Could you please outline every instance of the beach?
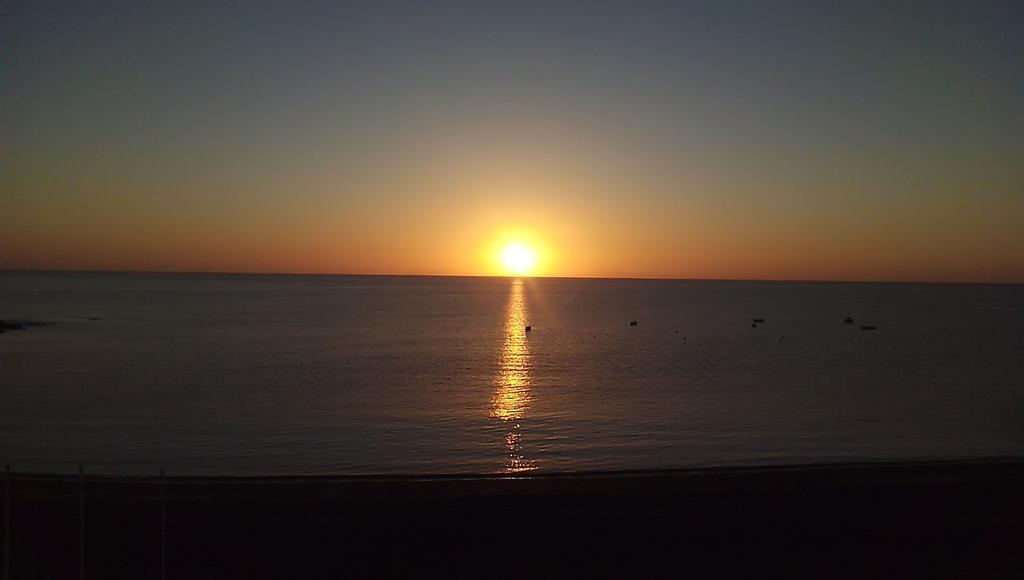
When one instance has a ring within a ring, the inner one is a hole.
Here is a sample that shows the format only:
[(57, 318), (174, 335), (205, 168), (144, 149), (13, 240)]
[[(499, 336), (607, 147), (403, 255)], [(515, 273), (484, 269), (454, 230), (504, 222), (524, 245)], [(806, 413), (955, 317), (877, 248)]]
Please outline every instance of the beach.
[(1024, 460), (978, 460), (972, 461), (789, 466), (549, 475), (533, 477), (475, 476), (204, 478), (166, 478), (14, 474), (11, 481), (11, 578), (75, 578), (79, 568), (79, 492), (84, 489), (86, 575), (93, 578), (161, 578), (161, 493), (165, 493), (166, 569), (167, 578), (312, 578), (405, 576), (674, 577), (693, 574), (703, 577), (740, 575), (861, 578), (1010, 577), (1024, 564), (1019, 545), (1024, 536)]

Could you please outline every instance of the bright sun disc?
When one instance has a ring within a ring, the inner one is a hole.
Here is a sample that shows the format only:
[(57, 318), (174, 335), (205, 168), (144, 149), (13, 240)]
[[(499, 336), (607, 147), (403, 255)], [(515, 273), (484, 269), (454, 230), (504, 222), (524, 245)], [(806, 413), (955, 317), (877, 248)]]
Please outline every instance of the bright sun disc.
[(531, 248), (518, 243), (510, 243), (504, 247), (501, 253), (501, 261), (506, 271), (511, 274), (522, 275), (529, 273), (534, 265), (536, 257), (535, 251)]

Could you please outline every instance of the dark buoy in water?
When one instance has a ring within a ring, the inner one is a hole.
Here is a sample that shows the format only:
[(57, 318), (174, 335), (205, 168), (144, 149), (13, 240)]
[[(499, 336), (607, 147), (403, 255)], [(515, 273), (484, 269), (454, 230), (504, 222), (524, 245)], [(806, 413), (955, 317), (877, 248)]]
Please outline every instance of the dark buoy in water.
[(630, 322), (630, 326), (636, 326), (638, 325), (638, 321), (636, 320), (631, 320)]
[(783, 335), (782, 337), (780, 337), (779, 341), (780, 343), (784, 342), (785, 338)]
[(851, 317), (847, 317), (844, 319), (844, 323), (847, 324), (852, 324), (854, 321), (855, 320)]
[(532, 330), (532, 325), (526, 325), (524, 330), (528, 332)]
[(752, 328), (757, 328), (757, 323), (755, 322), (754, 321), (751, 325)]

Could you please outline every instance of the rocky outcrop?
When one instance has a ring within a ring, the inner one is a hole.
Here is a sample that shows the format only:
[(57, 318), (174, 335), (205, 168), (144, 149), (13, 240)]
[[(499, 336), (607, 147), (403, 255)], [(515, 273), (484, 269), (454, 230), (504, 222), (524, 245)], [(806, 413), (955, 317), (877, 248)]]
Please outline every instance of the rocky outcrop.
[(47, 324), (43, 322), (30, 321), (0, 320), (0, 335), (8, 331), (25, 330), (34, 326), (43, 326)]

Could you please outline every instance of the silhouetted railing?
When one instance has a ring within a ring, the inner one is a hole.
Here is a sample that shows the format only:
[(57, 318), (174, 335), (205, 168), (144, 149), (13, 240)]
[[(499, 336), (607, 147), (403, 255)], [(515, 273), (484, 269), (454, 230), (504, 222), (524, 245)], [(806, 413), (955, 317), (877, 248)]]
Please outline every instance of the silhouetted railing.
[[(12, 501), (11, 494), (12, 472), (10, 464), (6, 464), (4, 475), (4, 519), (3, 562), (3, 580), (10, 580), (13, 555), (11, 546), (12, 528), (11, 524), (12, 516)], [(77, 515), (78, 523), (78, 574), (79, 580), (86, 580), (86, 501), (84, 465), (79, 465), (77, 493), (78, 505)], [(166, 565), (167, 561), (166, 540), (166, 476), (165, 469), (161, 468), (159, 481), (160, 491), (160, 576), (161, 580), (166, 580)]]

